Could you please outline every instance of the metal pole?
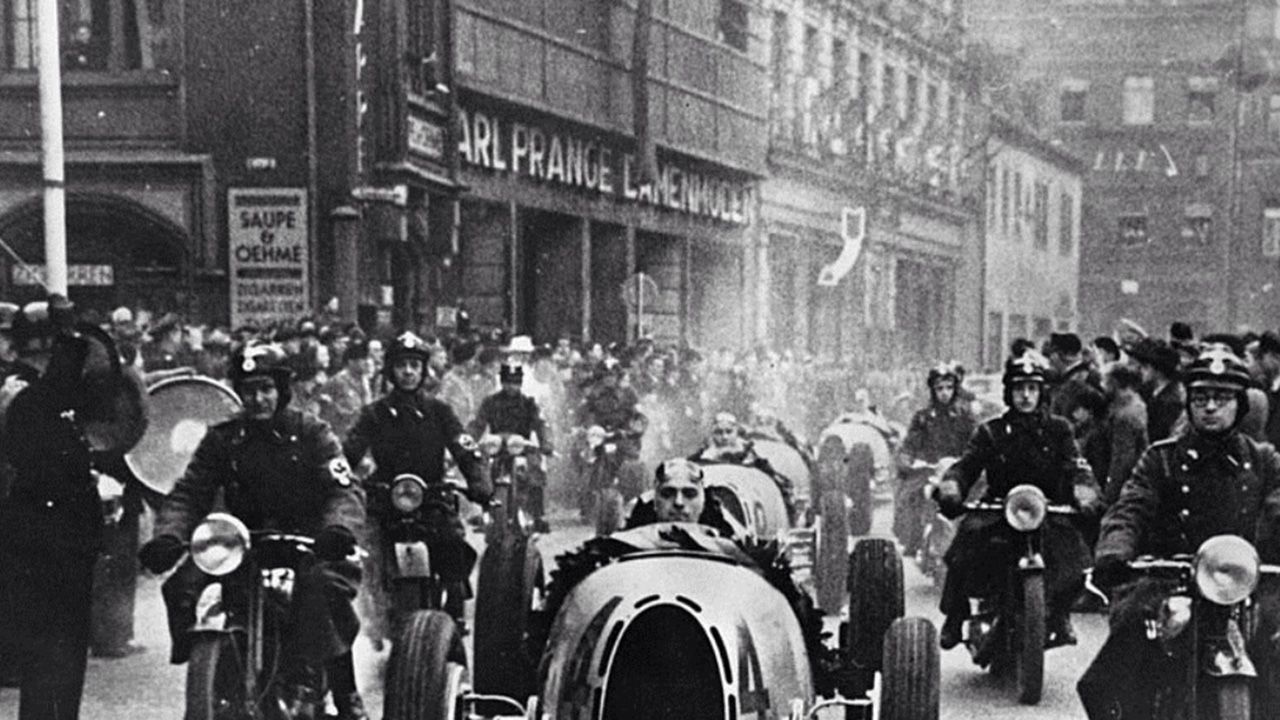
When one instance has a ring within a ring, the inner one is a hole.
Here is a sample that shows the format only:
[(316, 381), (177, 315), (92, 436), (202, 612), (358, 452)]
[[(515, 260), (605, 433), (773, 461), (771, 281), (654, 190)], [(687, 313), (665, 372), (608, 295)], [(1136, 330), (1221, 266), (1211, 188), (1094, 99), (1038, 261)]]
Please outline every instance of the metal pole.
[(39, 0), (37, 8), (38, 36), (39, 98), (41, 121), (46, 285), (50, 293), (68, 294), (65, 207), (65, 183), (63, 145), (63, 120), (60, 65), (60, 37), (57, 0)]

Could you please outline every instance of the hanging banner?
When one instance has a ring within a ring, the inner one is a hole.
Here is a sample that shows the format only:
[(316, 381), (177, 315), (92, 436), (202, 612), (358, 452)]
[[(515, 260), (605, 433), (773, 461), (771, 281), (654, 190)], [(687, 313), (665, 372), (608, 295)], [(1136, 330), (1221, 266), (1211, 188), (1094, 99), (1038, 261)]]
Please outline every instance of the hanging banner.
[(308, 265), (309, 261), (307, 199), (306, 189), (297, 188), (240, 188), (228, 190), (228, 206), (230, 293), (231, 322), (234, 328), (249, 324), (260, 326), (280, 320), (293, 320), (308, 312)]

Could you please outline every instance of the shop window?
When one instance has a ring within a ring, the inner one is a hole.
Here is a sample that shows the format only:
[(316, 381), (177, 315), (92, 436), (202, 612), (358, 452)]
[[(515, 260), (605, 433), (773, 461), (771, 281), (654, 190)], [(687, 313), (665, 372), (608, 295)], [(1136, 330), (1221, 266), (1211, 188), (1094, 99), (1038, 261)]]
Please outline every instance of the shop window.
[(1068, 193), (1064, 193), (1060, 196), (1059, 231), (1059, 254), (1065, 257), (1071, 256), (1075, 246), (1075, 226), (1074, 197)]
[(1280, 205), (1272, 205), (1264, 208), (1264, 220), (1261, 252), (1264, 257), (1273, 258), (1280, 258)]
[(721, 41), (728, 46), (743, 52), (747, 52), (749, 40), (749, 14), (747, 4), (741, 0), (720, 0), (719, 6), (718, 29)]
[(1218, 87), (1217, 79), (1210, 77), (1189, 77), (1188, 82), (1188, 123), (1210, 123), (1214, 120), (1216, 99)]
[(1192, 203), (1185, 208), (1182, 235), (1191, 245), (1208, 245), (1212, 240), (1212, 208), (1206, 203)]
[(1154, 78), (1147, 76), (1128, 76), (1124, 78), (1123, 93), (1123, 122), (1127, 125), (1148, 125), (1154, 122)]
[(1272, 142), (1280, 143), (1280, 94), (1272, 94), (1269, 98), (1267, 125), (1268, 136)]
[(1134, 247), (1146, 244), (1149, 240), (1148, 233), (1148, 219), (1146, 214), (1135, 214), (1120, 215), (1118, 223), (1118, 241), (1121, 246)]
[(1066, 80), (1063, 85), (1060, 94), (1060, 119), (1064, 122), (1084, 122), (1086, 118), (1086, 103), (1088, 86), (1087, 82), (1076, 80)]
[[(61, 56), (64, 71), (123, 71), (163, 67), (163, 46), (173, 41), (164, 25), (166, 2), (140, 3), (135, 0), (82, 0), (76, 3), (61, 3), (60, 26), (62, 37)], [(3, 0), (5, 60), (7, 68), (18, 70), (35, 70), (38, 65), (37, 30), (37, 0)]]

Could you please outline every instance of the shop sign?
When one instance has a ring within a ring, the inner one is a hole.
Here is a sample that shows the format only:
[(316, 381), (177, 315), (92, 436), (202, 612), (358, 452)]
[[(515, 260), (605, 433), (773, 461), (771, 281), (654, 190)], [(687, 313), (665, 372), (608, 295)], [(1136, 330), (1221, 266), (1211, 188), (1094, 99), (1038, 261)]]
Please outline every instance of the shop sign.
[[(92, 287), (109, 287), (114, 285), (114, 269), (112, 265), (72, 264), (67, 267), (67, 280), (69, 286)], [(45, 265), (13, 265), (12, 280), (13, 284), (19, 286), (45, 286), (47, 282), (47, 270)]]
[(262, 325), (278, 320), (295, 318), (308, 312), (308, 265), (309, 259), (307, 197), (306, 190), (297, 188), (242, 188), (228, 190), (231, 319), (233, 327), (248, 324)]
[(567, 131), (552, 132), (532, 124), (513, 122), (482, 112), (461, 110), (459, 152), (463, 163), (494, 171), (564, 186), (580, 188), (634, 203), (650, 205), (739, 225), (750, 224), (749, 210), (752, 187), (749, 183), (719, 177), (671, 162), (658, 162), (656, 182), (639, 184), (635, 179), (636, 155), (622, 152), (597, 138), (576, 136)]
[(1104, 173), (1127, 174), (1135, 173), (1163, 175), (1167, 178), (1179, 177), (1179, 168), (1167, 146), (1161, 142), (1152, 148), (1139, 146), (1096, 150), (1091, 170), (1095, 173)]
[(409, 150), (430, 159), (443, 161), (445, 144), (444, 129), (440, 126), (409, 114), (408, 119), (408, 146)]

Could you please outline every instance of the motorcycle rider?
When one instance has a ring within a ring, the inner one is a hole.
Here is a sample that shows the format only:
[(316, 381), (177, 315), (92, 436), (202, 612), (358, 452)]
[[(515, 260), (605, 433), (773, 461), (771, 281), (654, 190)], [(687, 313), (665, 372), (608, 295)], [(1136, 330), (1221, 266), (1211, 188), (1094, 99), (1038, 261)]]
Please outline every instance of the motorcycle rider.
[[(1037, 351), (1031, 350), (1007, 360), (1003, 374), (1004, 398), (1008, 411), (980, 425), (970, 439), (961, 457), (944, 475), (934, 496), (942, 512), (952, 517), (962, 513), (965, 497), (985, 470), (987, 485), (984, 502), (1000, 502), (1012, 487), (1025, 483), (1039, 486), (1051, 504), (1072, 504), (1086, 514), (1099, 512), (1100, 494), (1088, 464), (1080, 455), (1068, 420), (1048, 413), (1044, 393), (1049, 365)], [(1016, 543), (1002, 542), (1010, 530), (1002, 515), (968, 514), (959, 521), (956, 537), (944, 557), (949, 569), (940, 604), (946, 619), (940, 633), (940, 645), (947, 650), (962, 641), (962, 628), (969, 611), (968, 598), (989, 595), (992, 588), (1000, 587), (1008, 564), (993, 557), (995, 547), (1017, 547)], [(1083, 587), (1083, 572), (1088, 563), (1088, 549), (1078, 529), (1066, 518), (1049, 514), (1043, 525), (1043, 552), (1046, 560), (1047, 648), (1076, 642), (1069, 614), (1074, 599)]]
[[(213, 509), (220, 493), (228, 511), (242, 520), (252, 530), (270, 529), (315, 537), (316, 565), (297, 572), (284, 650), (285, 695), (279, 699), (293, 717), (312, 717), (319, 702), (319, 680), (327, 674), (341, 718), (366, 717), (351, 671), (351, 646), (360, 625), (352, 605), (360, 580), (360, 566), (350, 560), (365, 517), (364, 501), (335, 434), (324, 421), (290, 407), (292, 374), (282, 348), (275, 344), (253, 343), (234, 354), (228, 378), (245, 407), (235, 417), (208, 429), (185, 472), (156, 514), (154, 538), (139, 551), (140, 562), (151, 572), (159, 575), (175, 565), (187, 551), (186, 543), (197, 524)], [(192, 648), (188, 631), (195, 623), (198, 599), (210, 579), (188, 558), (162, 585), (172, 639), (171, 663), (186, 663)]]
[[(470, 426), (472, 437), (481, 437), (486, 431), (497, 434), (513, 433), (528, 439), (536, 432), (542, 453), (550, 454), (553, 450), (551, 431), (536, 400), (522, 393), (524, 374), (523, 365), (507, 362), (501, 366), (499, 374), (501, 389), (484, 399), (476, 416)], [(521, 489), (526, 495), (522, 502), (532, 515), (537, 532), (549, 532), (549, 527), (546, 522), (544, 496), (546, 477), (542, 464), (538, 462), (533, 464), (529, 485)]]
[[(369, 452), (377, 468), (364, 482), (366, 488), (387, 487), (399, 474), (412, 473), (422, 477), (430, 486), (444, 482), (445, 471), (444, 452), (448, 451), (468, 485), (467, 496), (473, 503), (486, 504), (492, 495), (492, 489), (482, 470), (477, 446), (448, 404), (430, 395), (423, 387), (431, 348), (413, 332), (404, 332), (395, 338), (386, 352), (384, 371), (391, 384), (390, 393), (363, 408), (343, 444), (347, 461), (357, 466)], [(460, 621), (463, 616), (464, 603), (471, 595), (468, 579), (478, 556), (465, 539), (465, 528), (456, 514), (431, 529), (437, 534), (428, 541), (433, 568), (446, 584), (445, 611)], [(391, 510), (375, 503), (369, 510), (378, 520)]]
[(899, 456), (899, 482), (894, 502), (894, 533), (902, 545), (904, 556), (913, 556), (920, 548), (924, 526), (934, 509), (922, 492), (933, 470), (922, 472), (912, 466), (918, 461), (932, 465), (946, 457), (959, 457), (977, 425), (968, 404), (959, 399), (960, 374), (954, 363), (942, 363), (930, 369), (926, 378), (930, 396), (929, 405), (912, 416)]
[(598, 425), (608, 432), (621, 432), (620, 436), (616, 438), (617, 455), (621, 462), (618, 471), (620, 489), (625, 497), (634, 497), (642, 491), (645, 483), (644, 470), (639, 460), (641, 447), (641, 433), (635, 432), (634, 425), (645, 418), (638, 408), (639, 400), (633, 388), (621, 385), (626, 370), (617, 359), (609, 357), (599, 362), (594, 370), (594, 381), (579, 411), (579, 422), (584, 427)]
[[(1223, 534), (1234, 534), (1253, 542), (1264, 564), (1280, 562), (1280, 456), (1272, 445), (1252, 439), (1238, 429), (1245, 412), (1250, 377), (1246, 365), (1225, 346), (1210, 346), (1186, 368), (1188, 431), (1183, 435), (1156, 442), (1146, 450), (1102, 520), (1092, 580), (1101, 588), (1114, 588), (1109, 637), (1076, 687), (1089, 719), (1152, 717), (1152, 697), (1162, 688), (1179, 688), (1186, 683), (1185, 666), (1146, 636), (1144, 620), (1155, 617), (1168, 593), (1160, 581), (1144, 578), (1130, 584), (1127, 562), (1143, 554), (1161, 557), (1194, 552), (1208, 538)], [(1263, 596), (1260, 603), (1262, 627), (1257, 634), (1260, 646), (1250, 656), (1258, 662), (1259, 678), (1267, 678), (1272, 704), (1280, 695), (1275, 691), (1276, 649), (1273, 640), (1280, 611), (1275, 597)]]

